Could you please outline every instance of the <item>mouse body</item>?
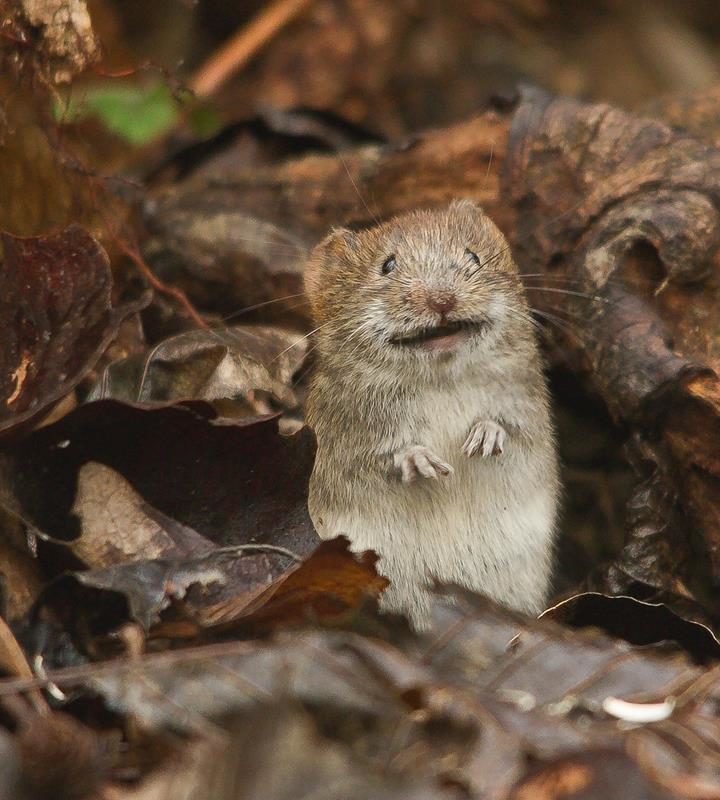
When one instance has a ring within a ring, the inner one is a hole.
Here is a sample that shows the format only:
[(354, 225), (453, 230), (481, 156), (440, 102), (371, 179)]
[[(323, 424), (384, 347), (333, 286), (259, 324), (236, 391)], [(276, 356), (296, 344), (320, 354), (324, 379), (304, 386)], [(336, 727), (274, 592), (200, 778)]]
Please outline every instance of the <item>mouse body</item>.
[(345, 534), (356, 550), (374, 549), (380, 557), (378, 570), (391, 580), (382, 601), (385, 608), (407, 614), (417, 628), (428, 624), (431, 582), (457, 583), (524, 612), (540, 612), (550, 589), (559, 490), (558, 465), (547, 387), (533, 322), (518, 271), (502, 233), (476, 204), (457, 200), (444, 209), (411, 212), (364, 231), (334, 230), (312, 253), (305, 272), (306, 289), (316, 321), (317, 359), (307, 403), (307, 421), (317, 434), (318, 450), (310, 484), (309, 511), (321, 538)]

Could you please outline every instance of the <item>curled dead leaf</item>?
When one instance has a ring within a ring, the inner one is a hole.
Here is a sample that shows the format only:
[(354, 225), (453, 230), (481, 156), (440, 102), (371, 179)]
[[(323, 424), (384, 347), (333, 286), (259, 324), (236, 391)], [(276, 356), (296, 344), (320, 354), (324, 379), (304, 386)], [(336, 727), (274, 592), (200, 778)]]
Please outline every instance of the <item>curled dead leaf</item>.
[(20, 238), (2, 234), (3, 268), (0, 272), (0, 327), (4, 332), (0, 352), (0, 432), (7, 431), (34, 418), (71, 391), (94, 365), (116, 333), (123, 318), (137, 310), (149, 301), (148, 296), (133, 304), (113, 308), (110, 301), (111, 275), (107, 256), (96, 240), (79, 226), (71, 226), (61, 233), (42, 237)]

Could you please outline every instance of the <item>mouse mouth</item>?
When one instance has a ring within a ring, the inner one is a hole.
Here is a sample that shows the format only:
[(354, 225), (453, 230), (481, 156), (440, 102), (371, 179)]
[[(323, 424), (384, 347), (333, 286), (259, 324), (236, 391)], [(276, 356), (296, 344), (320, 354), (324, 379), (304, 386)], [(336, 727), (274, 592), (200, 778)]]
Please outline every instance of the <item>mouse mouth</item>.
[(441, 325), (423, 328), (408, 334), (395, 337), (390, 340), (393, 345), (407, 347), (419, 347), (429, 349), (449, 349), (457, 343), (468, 338), (473, 334), (482, 332), (487, 325), (483, 322), (478, 322), (467, 320), (460, 320)]

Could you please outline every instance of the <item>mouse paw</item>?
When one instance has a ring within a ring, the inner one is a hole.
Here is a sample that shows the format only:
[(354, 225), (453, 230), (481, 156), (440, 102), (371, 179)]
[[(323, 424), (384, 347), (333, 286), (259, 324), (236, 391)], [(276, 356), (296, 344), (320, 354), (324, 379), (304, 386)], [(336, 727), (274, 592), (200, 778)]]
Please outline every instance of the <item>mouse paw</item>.
[(501, 454), (503, 452), (506, 435), (505, 429), (499, 424), (490, 420), (483, 420), (478, 422), (472, 427), (468, 436), (462, 447), (462, 452), (468, 456), (472, 456), (479, 453), (484, 457)]
[(422, 446), (412, 446), (401, 452), (394, 455), (394, 465), (400, 471), (403, 482), (408, 483), (415, 481), (419, 477), (434, 479), (452, 474), (454, 470), (452, 466), (439, 458), (427, 448)]

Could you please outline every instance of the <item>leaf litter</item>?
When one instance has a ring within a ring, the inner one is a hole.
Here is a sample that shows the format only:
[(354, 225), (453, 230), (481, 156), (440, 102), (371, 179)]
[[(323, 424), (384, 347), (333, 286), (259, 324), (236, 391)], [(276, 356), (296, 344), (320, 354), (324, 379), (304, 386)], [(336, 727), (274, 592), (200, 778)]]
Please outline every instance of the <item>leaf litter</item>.
[[(325, 110), (261, 108), (203, 141), (177, 126), (182, 146), (161, 139), (127, 158), (136, 177), (134, 231), (155, 278), (186, 294), (210, 326), (200, 330), (169, 295), (151, 297), (113, 232), (72, 226), (31, 237), (4, 232), (0, 292), (0, 526), (3, 618), (0, 643), (0, 798), (328, 797), (513, 798), (547, 797), (707, 798), (720, 796), (720, 674), (718, 670), (718, 333), (715, 319), (720, 231), (712, 92), (655, 106), (674, 123), (680, 106), (694, 137), (655, 119), (530, 88), (493, 98), (480, 114), (402, 138), (405, 123), (384, 106), (377, 109), (389, 137), (362, 125), (390, 66), (382, 42), (413, 39), (406, 7), (382, 9), (372, 0), (355, 4), (351, 17), (334, 15), (343, 2), (317, 1), (318, 10), (289, 19), (243, 82), (228, 78), (227, 96), (305, 99)], [(513, 248), (544, 333), (546, 351), (564, 408), (587, 399), (603, 407), (612, 437), (585, 438), (582, 414), (573, 421), (586, 448), (566, 472), (568, 494), (611, 462), (622, 464), (623, 503), (590, 495), (605, 516), (565, 520), (562, 544), (578, 553), (612, 529), (622, 545), (590, 573), (571, 577), (540, 620), (528, 619), (454, 587), (436, 587), (431, 630), (414, 633), (404, 620), (379, 613), (377, 602), (385, 586), (373, 553), (354, 553), (343, 538), (320, 542), (305, 507), (316, 442), (302, 422), (305, 377), (314, 357), (301, 274), (307, 250), (334, 224), (365, 224), (411, 207), (441, 203), (455, 196), (473, 196), (498, 220)], [(21, 81), (36, 77), (46, 90), (94, 61), (95, 37), (84, 26), (84, 3), (21, 3), (6, 27), (9, 64)], [(472, 29), (457, 9), (427, 29), (432, 39)], [(320, 19), (346, 44), (314, 51)], [(48, 10), (58, 6), (79, 29), (49, 25)], [(332, 64), (327, 86), (307, 88), (305, 77)], [(408, 119), (423, 117), (416, 98), (406, 98)], [(314, 67), (288, 71), (288, 53)]]

